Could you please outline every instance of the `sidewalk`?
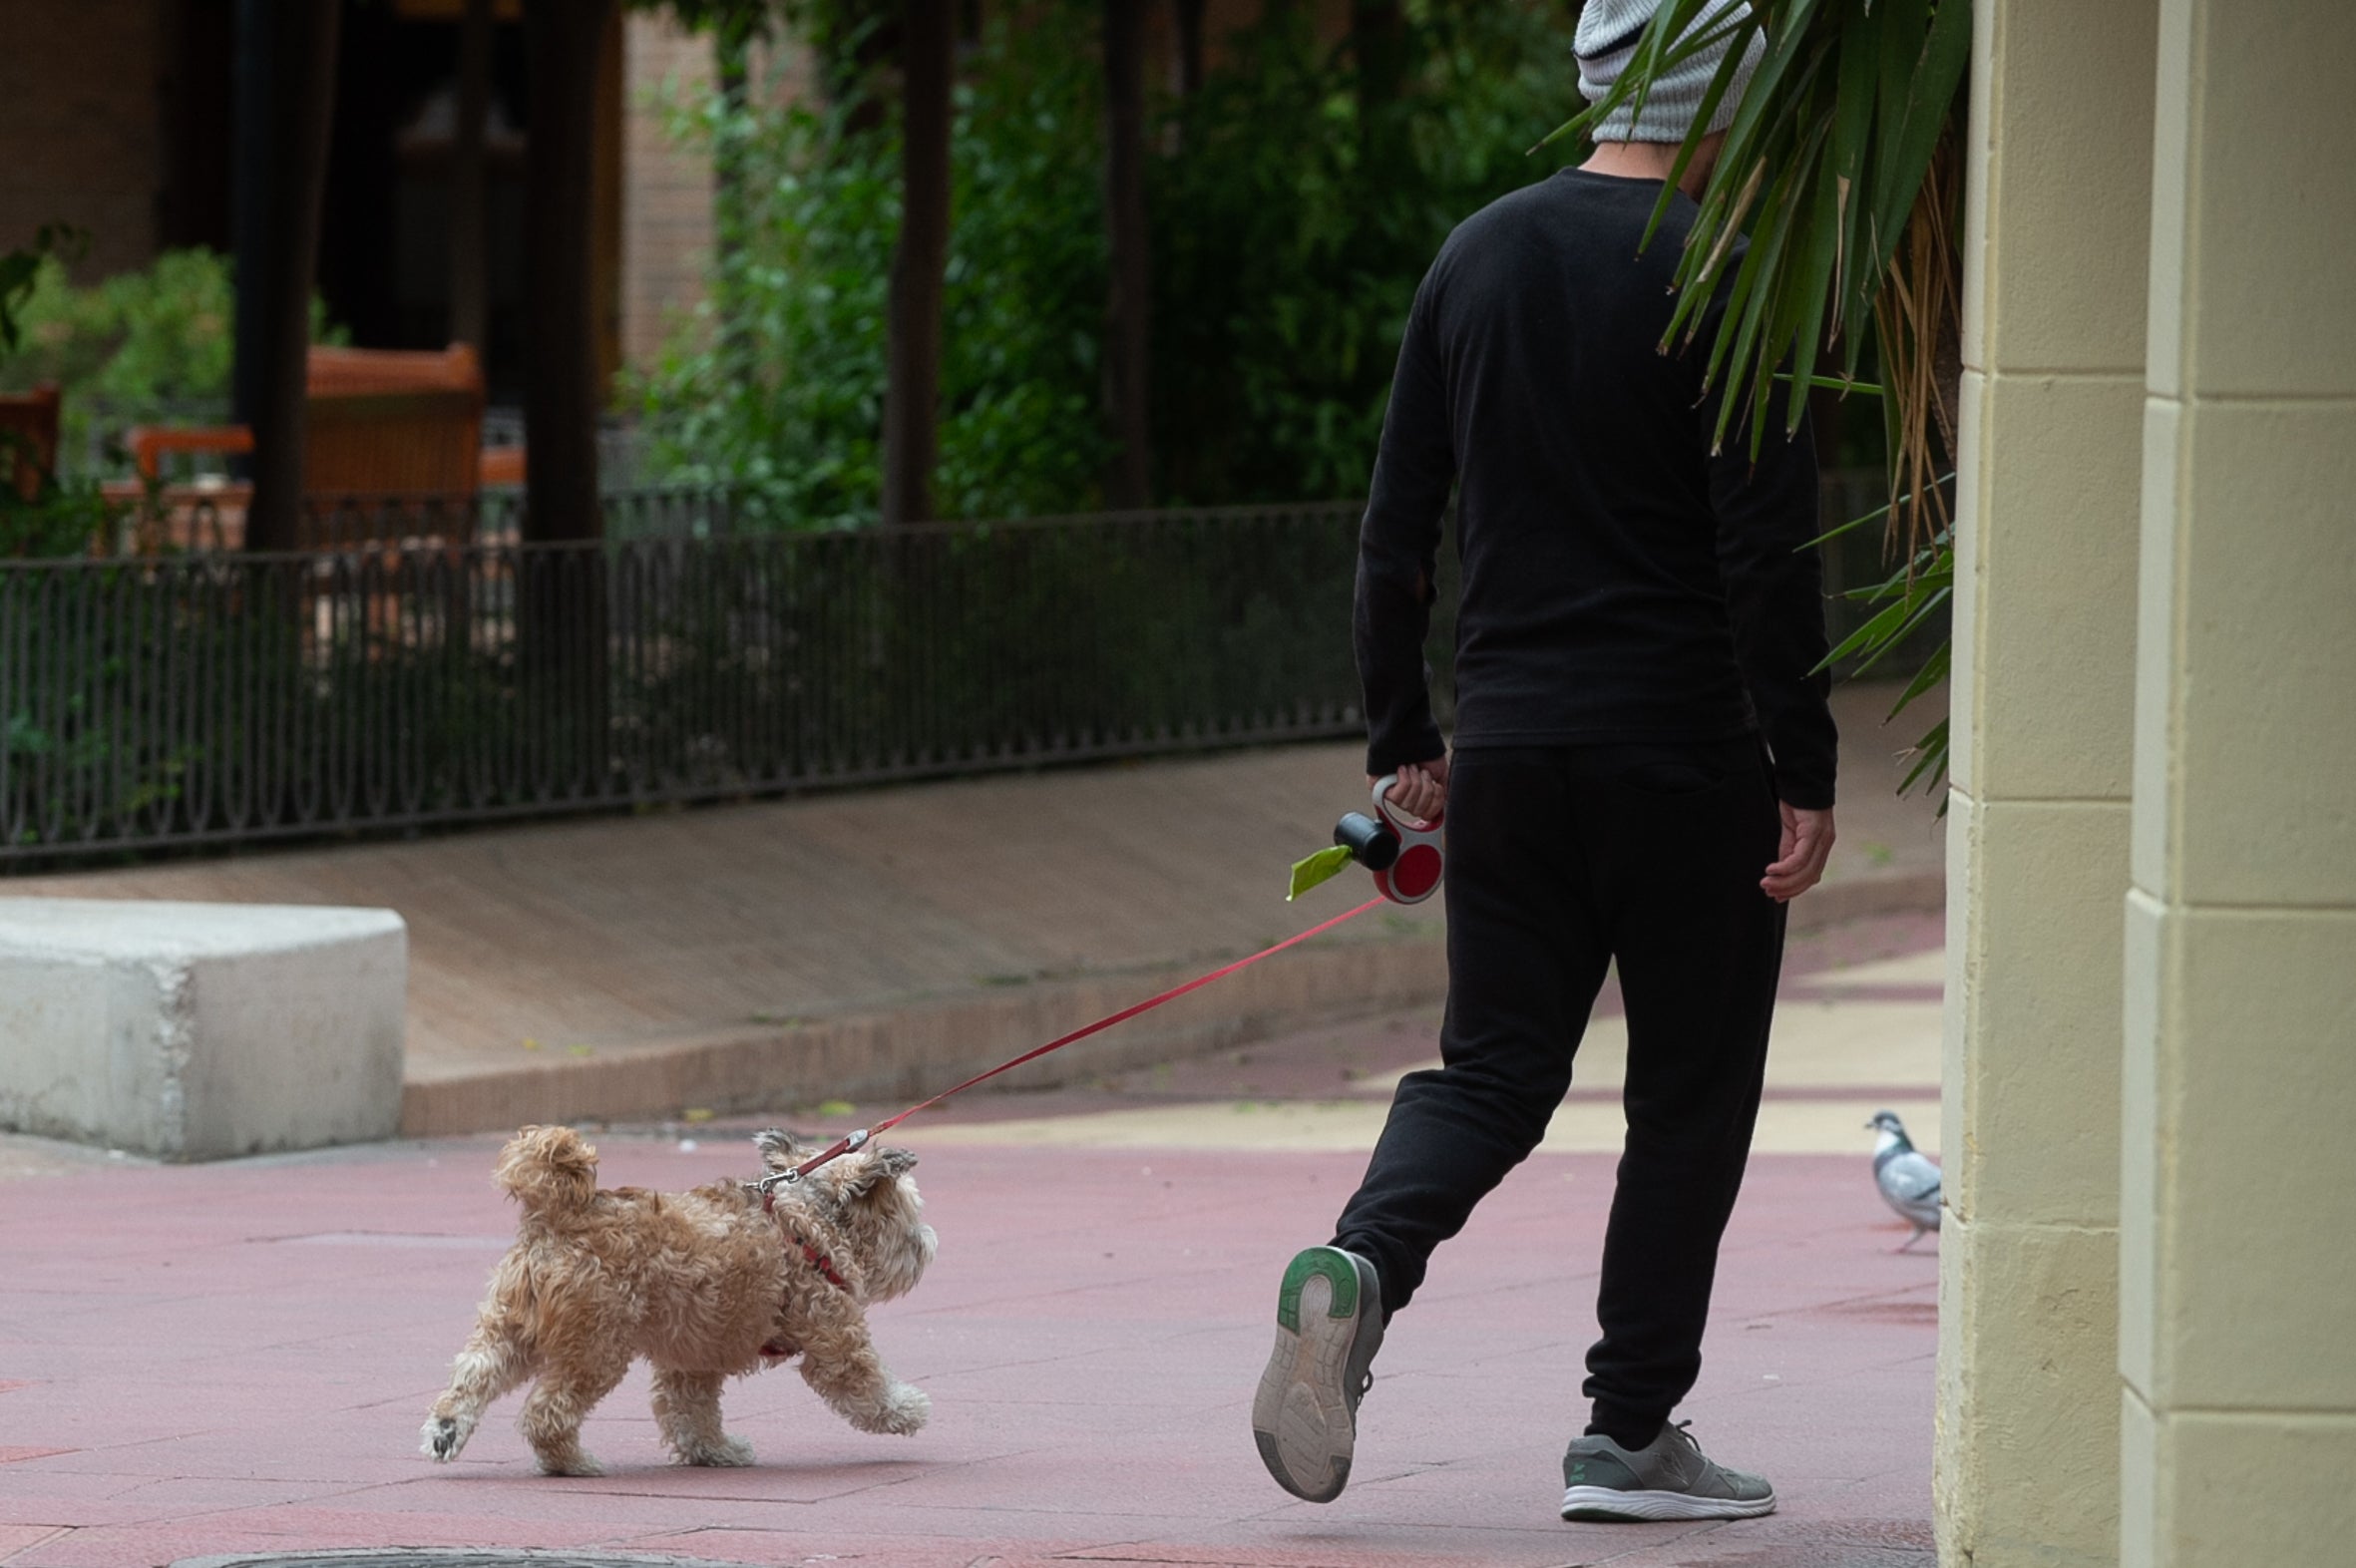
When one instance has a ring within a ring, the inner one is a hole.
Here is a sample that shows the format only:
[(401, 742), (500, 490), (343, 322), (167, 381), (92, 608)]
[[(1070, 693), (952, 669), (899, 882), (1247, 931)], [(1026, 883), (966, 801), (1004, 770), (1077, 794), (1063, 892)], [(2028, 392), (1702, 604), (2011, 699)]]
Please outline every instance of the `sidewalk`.
[[(1281, 899), (1286, 866), (1324, 844), (1336, 815), (1363, 804), (1356, 744), (1318, 745), (464, 833), (415, 842), (273, 852), (105, 873), (7, 879), (0, 894), (378, 906), (398, 910), (411, 928), (410, 1023), (403, 1130), (421, 1135), (511, 1127), (527, 1119), (647, 1117), (711, 1108), (907, 1095), (981, 1067), (1347, 908), (1365, 878), (1335, 884), (1293, 907)], [(1381, 910), (1302, 950), (1106, 1035), (1090, 1059), (1123, 1067), (1245, 1042), (1328, 1018), (1436, 1001), (1444, 987), (1436, 906)], [(1918, 710), (1882, 730), (1893, 688), (1867, 684), (1835, 693), (1843, 736), (1841, 838), (1825, 885), (1794, 906), (1795, 931), (1814, 930), (1868, 914), (1938, 909), (1944, 888), (1941, 828), (1931, 799), (1896, 800), (1891, 755), (1937, 717)], [(1056, 1082), (1064, 1064), (1050, 1058), (1023, 1081)]]
[[(537, 1477), (503, 1400), (459, 1463), (439, 1468), (415, 1453), (416, 1434), (514, 1219), (488, 1179), (496, 1138), (436, 1140), (199, 1167), (161, 1167), (0, 1137), (0, 1562), (11, 1568), (141, 1568), (213, 1553), (458, 1546), (664, 1554), (703, 1562), (961, 1568), (1119, 1563), (1280, 1568), (1612, 1564), (1614, 1568), (1928, 1568), (1937, 1264), (1934, 1241), (1896, 1254), (1906, 1232), (1873, 1193), (1863, 1119), (1885, 1099), (1935, 1143), (1941, 922), (1918, 914), (1828, 930), (1792, 943), (1757, 1156), (1723, 1256), (1703, 1379), (1686, 1409), (1712, 1453), (1771, 1475), (1782, 1503), (1773, 1517), (1727, 1525), (1572, 1526), (1555, 1519), (1559, 1450), (1574, 1426), (1616, 1140), (1617, 1000), (1607, 993), (1548, 1143), (1484, 1204), (1387, 1339), (1364, 1412), (1359, 1468), (1345, 1497), (1322, 1509), (1287, 1498), (1262, 1472), (1247, 1427), (1281, 1262), (1325, 1227), (1362, 1168), (1390, 1080), (1433, 1050), (1429, 1008), (1352, 1020), (1038, 1093), (975, 1093), (893, 1135), (915, 1150), (943, 1253), (923, 1286), (873, 1320), (888, 1362), (934, 1395), (934, 1424), (909, 1440), (851, 1432), (784, 1371), (732, 1384), (729, 1423), (760, 1455), (747, 1470), (680, 1470), (663, 1465), (640, 1370), (598, 1407), (586, 1436), (611, 1473), (583, 1481)], [(671, 1188), (749, 1172), (748, 1121), (600, 1132), (603, 1181)], [(897, 1106), (837, 1107), (820, 1131)]]
[[(415, 1453), (416, 1433), (512, 1221), (487, 1182), (491, 1139), (266, 1164), (111, 1171), (10, 1186), (0, 1236), (12, 1263), (0, 1299), (0, 1560), (13, 1568), (138, 1568), (205, 1554), (333, 1547), (498, 1546), (664, 1553), (727, 1563), (862, 1562), (916, 1568), (1121, 1562), (1312, 1568), (1398, 1564), (1927, 1568), (1936, 1257), (1890, 1252), (1904, 1231), (1878, 1209), (1860, 1157), (1761, 1156), (1726, 1246), (1704, 1380), (1687, 1408), (1713, 1453), (1771, 1473), (1783, 1502), (1774, 1517), (1732, 1525), (1572, 1526), (1555, 1519), (1561, 1445), (1574, 1430), (1611, 1158), (1539, 1154), (1494, 1194), (1387, 1340), (1364, 1413), (1359, 1471), (1344, 1498), (1322, 1509), (1288, 1499), (1263, 1473), (1246, 1429), (1277, 1273), (1294, 1247), (1322, 1235), (1363, 1154), (942, 1148), (915, 1138), (944, 1250), (916, 1295), (877, 1312), (878, 1341), (895, 1369), (932, 1392), (934, 1424), (909, 1440), (853, 1433), (783, 1371), (731, 1385), (730, 1424), (761, 1456), (743, 1471), (680, 1470), (663, 1465), (640, 1369), (590, 1418), (587, 1441), (611, 1472), (588, 1481), (536, 1477), (504, 1400), (459, 1463), (439, 1468)], [(605, 1179), (674, 1186), (746, 1168), (734, 1149), (605, 1136)]]

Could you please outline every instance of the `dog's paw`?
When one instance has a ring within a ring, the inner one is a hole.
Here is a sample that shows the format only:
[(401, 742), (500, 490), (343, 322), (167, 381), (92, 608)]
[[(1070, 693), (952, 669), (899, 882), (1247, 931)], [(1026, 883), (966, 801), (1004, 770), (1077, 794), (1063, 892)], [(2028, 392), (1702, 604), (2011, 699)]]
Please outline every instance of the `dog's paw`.
[(447, 1462), (456, 1458), (464, 1445), (468, 1434), (456, 1418), (449, 1416), (430, 1417), (421, 1429), (421, 1452), (440, 1462)]
[(897, 1435), (912, 1435), (926, 1424), (930, 1411), (930, 1396), (913, 1384), (894, 1384), (887, 1396), (876, 1425), (871, 1430)]
[(538, 1464), (543, 1473), (550, 1476), (596, 1477), (606, 1474), (604, 1467), (591, 1455), (583, 1450), (576, 1449), (569, 1455), (538, 1455)]
[(676, 1462), (684, 1465), (718, 1467), (742, 1467), (752, 1465), (756, 1460), (749, 1442), (733, 1437), (724, 1437), (720, 1442), (676, 1450)]

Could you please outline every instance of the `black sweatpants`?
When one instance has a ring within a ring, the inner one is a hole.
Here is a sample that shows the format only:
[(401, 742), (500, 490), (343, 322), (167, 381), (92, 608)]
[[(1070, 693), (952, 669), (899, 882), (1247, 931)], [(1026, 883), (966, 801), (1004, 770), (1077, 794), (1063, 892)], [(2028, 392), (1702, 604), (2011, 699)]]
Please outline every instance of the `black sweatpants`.
[(1377, 1265), (1386, 1315), (1404, 1305), (1422, 1281), (1431, 1251), (1460, 1230), (1476, 1203), (1537, 1145), (1571, 1081), (1574, 1054), (1610, 961), (1617, 960), (1628, 1029), (1627, 1132), (1603, 1253), (1598, 1311), (1602, 1337), (1587, 1359), (1594, 1431), (1633, 1447), (1649, 1443), (1696, 1380), (1719, 1245), (1742, 1179), (1758, 1111), (1784, 931), (1784, 912), (1758, 885), (1778, 850), (1779, 823), (1768, 765), (1756, 739), (1723, 742), (1460, 750), (1453, 759), (1445, 818), (1445, 884), (1450, 984), (1438, 1069), (1409, 1073), (1401, 1082), (1364, 1182), (1343, 1212), (1335, 1242)]

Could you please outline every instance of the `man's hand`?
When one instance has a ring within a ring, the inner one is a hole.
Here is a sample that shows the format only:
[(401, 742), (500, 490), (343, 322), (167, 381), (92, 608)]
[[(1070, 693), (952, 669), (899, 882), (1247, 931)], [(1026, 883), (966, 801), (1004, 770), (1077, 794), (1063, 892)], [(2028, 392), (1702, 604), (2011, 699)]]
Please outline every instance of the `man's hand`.
[[(1426, 825), (1440, 817), (1444, 810), (1448, 778), (1448, 756), (1444, 753), (1426, 762), (1402, 765), (1397, 771), (1395, 782), (1384, 798), (1404, 815)], [(1370, 789), (1379, 780), (1370, 774), (1368, 781)]]
[(1778, 859), (1767, 867), (1761, 886), (1767, 896), (1778, 902), (1788, 902), (1814, 886), (1820, 880), (1835, 837), (1832, 809), (1809, 810), (1778, 803), (1781, 825)]

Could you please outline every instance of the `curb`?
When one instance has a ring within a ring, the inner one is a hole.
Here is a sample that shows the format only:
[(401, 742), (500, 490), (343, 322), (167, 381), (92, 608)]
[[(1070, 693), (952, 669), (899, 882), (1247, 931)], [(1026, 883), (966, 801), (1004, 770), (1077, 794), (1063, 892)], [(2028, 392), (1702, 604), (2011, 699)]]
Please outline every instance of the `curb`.
[[(646, 1120), (678, 1116), (687, 1106), (723, 1114), (844, 1100), (913, 1100), (1185, 980), (1216, 959), (1203, 959), (857, 1010), (787, 1025), (711, 1031), (612, 1048), (597, 1056), (446, 1071), (413, 1068), (402, 1092), (401, 1136), (434, 1137), (509, 1130), (530, 1122)], [(1295, 951), (1280, 963), (1255, 967), (1088, 1041), (1085, 1050), (1050, 1055), (1007, 1074), (1003, 1087), (1045, 1089), (1178, 1057), (1205, 1054), (1351, 1015), (1437, 1005), (1446, 995), (1445, 943), (1437, 937), (1361, 939)], [(1945, 875), (1935, 870), (1856, 879), (1821, 887), (1793, 907), (1790, 930), (1801, 934), (1872, 917), (1944, 909)]]

